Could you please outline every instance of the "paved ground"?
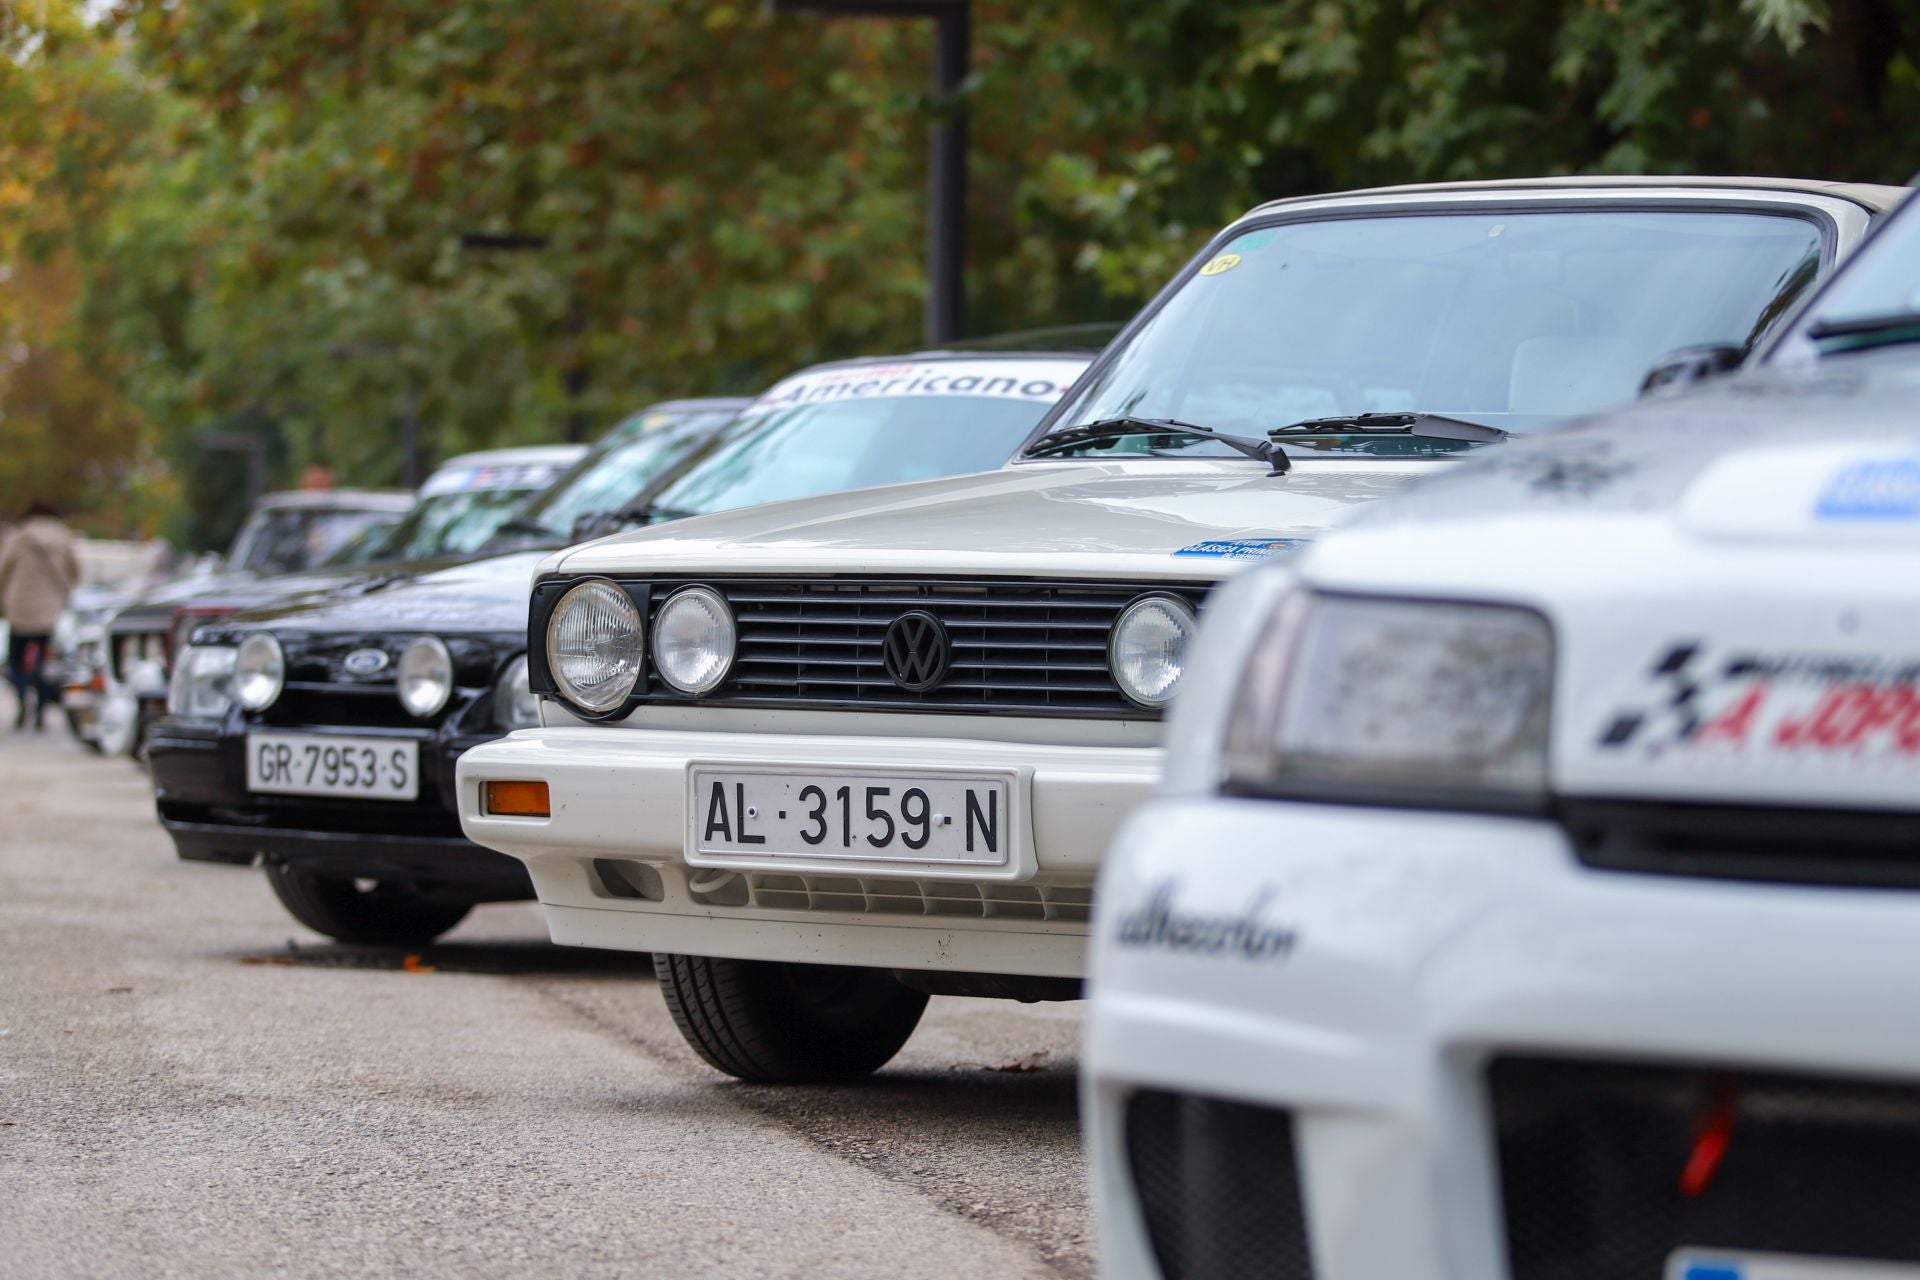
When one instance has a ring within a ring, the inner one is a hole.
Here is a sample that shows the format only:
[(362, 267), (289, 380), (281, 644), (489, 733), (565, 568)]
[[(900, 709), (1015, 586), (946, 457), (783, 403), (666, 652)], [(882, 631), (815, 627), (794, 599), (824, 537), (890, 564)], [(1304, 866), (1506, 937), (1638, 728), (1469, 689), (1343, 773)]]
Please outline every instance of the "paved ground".
[(861, 1088), (778, 1090), (742, 1086), (707, 1071), (679, 1042), (649, 973), (629, 957), (549, 947), (533, 906), (484, 907), (408, 971), (390, 954), (325, 945), (286, 917), (256, 871), (179, 864), (153, 818), (144, 777), (130, 763), (86, 757), (61, 733), (10, 735), (11, 710), (0, 693), (0, 1210), (0, 1276), (609, 1276), (1080, 1277), (1092, 1272), (1072, 1085), (1078, 1008), (940, 999), (894, 1066)]

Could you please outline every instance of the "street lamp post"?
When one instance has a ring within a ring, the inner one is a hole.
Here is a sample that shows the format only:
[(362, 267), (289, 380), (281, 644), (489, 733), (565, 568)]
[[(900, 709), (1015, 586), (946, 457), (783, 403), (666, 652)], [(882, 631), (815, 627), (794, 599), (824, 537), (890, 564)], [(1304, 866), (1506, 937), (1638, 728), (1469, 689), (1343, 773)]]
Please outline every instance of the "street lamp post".
[(970, 0), (765, 0), (767, 10), (774, 14), (809, 12), (829, 15), (932, 19), (937, 24), (934, 84), (942, 115), (930, 131), (929, 150), (927, 269), (928, 285), (925, 308), (925, 339), (934, 346), (963, 337), (964, 307), (965, 214), (967, 177), (967, 113), (958, 95), (970, 68)]

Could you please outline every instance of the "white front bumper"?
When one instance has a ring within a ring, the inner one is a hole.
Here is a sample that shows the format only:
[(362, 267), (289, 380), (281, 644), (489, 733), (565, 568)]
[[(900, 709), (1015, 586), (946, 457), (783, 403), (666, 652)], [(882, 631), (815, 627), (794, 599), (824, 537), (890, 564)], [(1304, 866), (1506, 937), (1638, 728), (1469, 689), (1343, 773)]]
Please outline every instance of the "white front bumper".
[[(461, 818), (468, 838), (526, 861), (555, 941), (580, 945), (754, 959), (1074, 977), (1084, 972), (1087, 903), (1100, 858), (1125, 815), (1150, 795), (1161, 774), (1159, 748), (1010, 743), (1001, 741), (611, 728), (550, 727), (523, 731), (467, 751), (458, 765)], [(1012, 771), (1016, 801), (1012, 855), (1006, 868), (989, 874), (960, 866), (767, 859), (723, 873), (686, 862), (688, 770), (695, 763), (708, 767), (785, 768), (838, 772), (937, 770)], [(552, 816), (545, 820), (489, 816), (481, 811), (482, 784), (489, 780), (541, 780), (550, 788)]]
[[(1483, 1079), (1496, 1054), (1755, 1067), (1920, 1081), (1920, 1020), (1910, 1016), (1920, 956), (1920, 895), (1749, 884), (1590, 871), (1578, 864), (1559, 829), (1548, 821), (1238, 800), (1161, 800), (1140, 811), (1121, 835), (1102, 875), (1083, 1066), (1105, 1277), (1157, 1277), (1122, 1152), (1122, 1106), (1136, 1088), (1157, 1088), (1291, 1109), (1316, 1280), (1482, 1280), (1507, 1274), (1497, 1165)], [(1248, 920), (1290, 934), (1292, 946), (1250, 957), (1241, 932), (1194, 932), (1193, 922)], [(1151, 922), (1155, 892), (1172, 910), (1172, 924)]]

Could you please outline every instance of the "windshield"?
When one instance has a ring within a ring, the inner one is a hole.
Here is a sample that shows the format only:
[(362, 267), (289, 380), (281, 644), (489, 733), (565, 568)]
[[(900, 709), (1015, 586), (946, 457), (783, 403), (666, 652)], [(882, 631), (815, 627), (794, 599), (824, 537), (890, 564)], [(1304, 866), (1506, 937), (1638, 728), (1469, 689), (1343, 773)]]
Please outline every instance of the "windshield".
[(702, 514), (844, 490), (988, 470), (1003, 465), (1086, 364), (1084, 359), (960, 360), (814, 371), (778, 385), (754, 404), (720, 446), (653, 497), (662, 516)]
[(1888, 220), (1851, 256), (1829, 284), (1797, 320), (1792, 333), (1777, 348), (1776, 354), (1813, 354), (1815, 350), (1830, 352), (1872, 345), (1875, 336), (1899, 336), (1898, 329), (1912, 330), (1913, 324), (1895, 325), (1896, 333), (1851, 335), (1838, 342), (1823, 340), (1816, 346), (1811, 339), (1824, 328), (1876, 328), (1874, 321), (1920, 318), (1920, 206), (1902, 206), (1903, 211)]
[(522, 488), (496, 488), (444, 493), (421, 499), (394, 528), (365, 534), (340, 549), (327, 564), (357, 564), (377, 560), (407, 561), (462, 554), (479, 549), (505, 519), (529, 498), (529, 490)]
[(645, 488), (736, 416), (736, 410), (721, 409), (674, 413), (642, 414), (617, 426), (597, 443), (591, 453), (515, 515), (516, 522), (543, 530), (560, 541), (569, 541), (576, 523), (586, 517), (605, 515), (632, 503)]
[(258, 511), (237, 537), (227, 568), (267, 576), (304, 571), (318, 565), (350, 541), (367, 532), (393, 526), (401, 520), (401, 512), (324, 508), (283, 507)]
[[(1704, 209), (1693, 212), (1566, 209), (1352, 217), (1278, 224), (1244, 232), (1223, 246), (1109, 359), (1050, 426), (1050, 432), (1121, 417), (1172, 419), (1259, 437), (1272, 428), (1306, 419), (1373, 412), (1438, 412), (1519, 432), (1635, 395), (1646, 372), (1662, 356), (1682, 346), (1715, 343), (1750, 345), (1818, 273), (1822, 240), (1814, 223), (1794, 217)], [(1115, 441), (1092, 441), (1055, 456), (1235, 456), (1216, 441), (1144, 431)], [(1467, 441), (1340, 436), (1286, 443), (1294, 455), (1438, 453), (1479, 446)]]

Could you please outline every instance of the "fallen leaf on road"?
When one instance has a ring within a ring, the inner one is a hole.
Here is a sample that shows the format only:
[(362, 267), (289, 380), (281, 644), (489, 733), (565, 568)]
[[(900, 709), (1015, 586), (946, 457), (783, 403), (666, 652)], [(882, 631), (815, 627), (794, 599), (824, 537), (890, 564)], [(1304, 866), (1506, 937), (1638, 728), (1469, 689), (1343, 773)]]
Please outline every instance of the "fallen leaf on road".
[(401, 968), (404, 972), (411, 973), (428, 974), (436, 972), (435, 967), (424, 964), (420, 956), (416, 954), (410, 954), (404, 957)]

